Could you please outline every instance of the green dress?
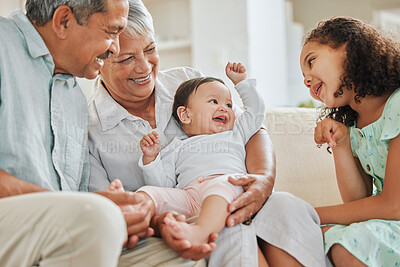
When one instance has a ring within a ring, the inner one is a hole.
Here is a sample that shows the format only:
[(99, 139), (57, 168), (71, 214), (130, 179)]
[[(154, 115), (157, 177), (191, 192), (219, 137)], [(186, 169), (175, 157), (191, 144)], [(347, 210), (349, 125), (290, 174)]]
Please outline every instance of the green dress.
[[(325, 234), (325, 252), (327, 253), (334, 243), (340, 244), (367, 266), (400, 266), (400, 221), (378, 220), (373, 219), (368, 221), (347, 225), (336, 225), (330, 228)], [(385, 105), (384, 111), (378, 120), (360, 129), (355, 126), (349, 128), (353, 155), (358, 158), (365, 172), (374, 178), (374, 195), (380, 194), (384, 185), (385, 170), (389, 144), (390, 139), (397, 137), (400, 132), (400, 87), (390, 96)]]

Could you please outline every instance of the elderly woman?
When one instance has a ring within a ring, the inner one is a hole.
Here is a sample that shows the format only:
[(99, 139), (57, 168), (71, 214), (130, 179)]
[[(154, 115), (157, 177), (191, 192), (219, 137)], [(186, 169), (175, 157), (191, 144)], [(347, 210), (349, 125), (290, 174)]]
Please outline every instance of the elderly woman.
[[(159, 72), (159, 59), (155, 42), (152, 18), (140, 0), (130, 0), (130, 9), (127, 27), (120, 37), (120, 53), (111, 57), (104, 65), (95, 86), (94, 96), (89, 105), (91, 125), (89, 129), (89, 142), (91, 170), (89, 186), (90, 191), (107, 189), (111, 181), (117, 178), (121, 180), (126, 190), (134, 191), (143, 185), (151, 185), (151, 181), (145, 181), (138, 164), (141, 154), (139, 142), (144, 135), (156, 130), (163, 146), (171, 142), (174, 137), (185, 135), (172, 116), (172, 104), (175, 91), (182, 82), (189, 79), (202, 76), (201, 72), (187, 67), (176, 68)], [(246, 166), (249, 174), (229, 181), (234, 184), (244, 186), (245, 192), (228, 206), (232, 213), (227, 220), (227, 226), (216, 241), (217, 247), (210, 256), (209, 266), (257, 266), (257, 240), (264, 255), (271, 264), (296, 266), (301, 264), (309, 266), (325, 266), (322, 237), (317, 216), (313, 208), (305, 202), (286, 193), (272, 193), (275, 172), (273, 148), (267, 132), (263, 128), (246, 144)], [(195, 248), (188, 249), (171, 245), (184, 257), (195, 259), (205, 256), (207, 252), (197, 254)]]

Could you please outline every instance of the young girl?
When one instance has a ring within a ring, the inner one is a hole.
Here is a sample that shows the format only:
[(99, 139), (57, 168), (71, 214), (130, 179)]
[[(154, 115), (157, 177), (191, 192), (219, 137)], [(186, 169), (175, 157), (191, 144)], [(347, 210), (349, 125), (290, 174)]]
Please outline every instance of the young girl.
[(323, 227), (325, 242), (325, 250), (335, 266), (400, 266), (400, 136), (400, 47), (399, 43), (385, 37), (370, 25), (353, 18), (337, 17), (321, 23), (307, 35), (300, 59), (305, 85), (309, 88), (311, 96), (327, 105), (325, 111), (320, 117), (326, 117), (317, 124), (314, 137), (317, 144), (327, 143), (333, 152), (338, 185), (344, 204), (333, 206), (316, 208), (322, 223), (335, 225)]
[[(209, 77), (198, 78), (189, 80), (181, 84), (175, 95), (173, 109), (173, 116), (185, 132), (188, 138), (182, 139), (176, 138), (159, 153), (161, 145), (156, 131), (144, 136), (140, 143), (143, 154), (139, 161), (139, 165), (147, 182), (154, 186), (147, 186), (140, 188), (137, 192), (141, 193), (152, 202), (152, 215), (158, 215), (171, 210), (184, 215), (189, 218), (198, 215), (197, 221), (193, 224), (167, 219), (166, 223), (172, 236), (178, 239), (184, 239), (189, 241), (191, 245), (206, 243), (211, 233), (218, 233), (225, 225), (228, 213), (228, 204), (241, 194), (244, 189), (240, 186), (234, 186), (227, 180), (230, 175), (246, 173), (245, 158), (245, 144), (260, 128), (264, 120), (265, 114), (265, 105), (256, 90), (254, 80), (246, 80), (246, 69), (241, 63), (228, 63), (226, 67), (226, 73), (228, 77), (234, 84), (243, 101), (245, 111), (236, 118), (234, 111), (230, 91), (220, 79)], [(122, 184), (116, 180), (111, 183), (110, 190), (122, 190)], [(259, 260), (260, 266), (267, 266), (265, 260), (259, 250)], [(168, 188), (173, 186), (177, 188)]]

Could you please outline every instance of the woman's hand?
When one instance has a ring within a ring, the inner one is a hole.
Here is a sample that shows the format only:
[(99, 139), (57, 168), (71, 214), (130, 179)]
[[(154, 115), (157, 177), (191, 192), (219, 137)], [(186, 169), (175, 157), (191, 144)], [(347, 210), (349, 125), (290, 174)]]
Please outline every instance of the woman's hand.
[(234, 185), (243, 186), (245, 192), (240, 195), (237, 199), (230, 203), (228, 207), (228, 211), (232, 213), (227, 219), (227, 226), (232, 227), (240, 223), (247, 221), (251, 222), (252, 217), (259, 211), (264, 204), (267, 199), (271, 195), (274, 183), (274, 179), (272, 176), (252, 174), (248, 174), (240, 177), (229, 177), (228, 180)]
[(235, 200), (229, 204), (228, 209), (229, 212), (233, 212), (227, 219), (227, 226), (232, 227), (240, 223), (250, 220), (261, 208), (270, 195), (271, 195), (275, 179), (275, 156), (274, 151), (270, 137), (265, 129), (261, 129), (246, 143), (246, 167), (249, 174), (242, 175), (239, 177), (230, 177), (229, 180), (233, 185), (242, 186), (245, 191)]
[(350, 141), (348, 128), (344, 124), (329, 118), (325, 118), (325, 119), (317, 123), (314, 134), (314, 139), (317, 144), (322, 144), (326, 143), (332, 148), (338, 146), (342, 147), (350, 145)]

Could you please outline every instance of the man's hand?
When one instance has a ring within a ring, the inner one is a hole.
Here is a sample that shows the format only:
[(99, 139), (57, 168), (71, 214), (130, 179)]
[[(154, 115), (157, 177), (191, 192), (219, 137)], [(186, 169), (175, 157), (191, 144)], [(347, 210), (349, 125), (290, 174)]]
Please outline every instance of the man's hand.
[(239, 186), (243, 186), (245, 192), (240, 195), (239, 197), (229, 204), (228, 211), (233, 214), (228, 216), (227, 221), (227, 226), (232, 227), (240, 223), (250, 220), (261, 208), (272, 192), (274, 181), (273, 177), (269, 177), (265, 175), (249, 174), (239, 177), (228, 177), (229, 182), (235, 185)]
[(216, 244), (214, 243), (218, 236), (218, 234), (214, 233), (210, 235), (208, 244), (202, 244), (198, 246), (191, 246), (190, 242), (186, 240), (180, 239), (175, 239), (166, 229), (167, 226), (164, 221), (170, 219), (180, 221), (185, 221), (185, 216), (181, 215), (171, 212), (167, 212), (159, 216), (155, 216), (152, 221), (152, 225), (167, 244), (172, 250), (176, 251), (182, 258), (194, 260), (196, 261), (209, 256), (216, 246)]
[(124, 209), (123, 213), (127, 226), (128, 237), (124, 245), (129, 249), (135, 247), (139, 239), (140, 238), (144, 238), (150, 236), (154, 234), (154, 230), (149, 227), (150, 223), (151, 216), (150, 212), (151, 208), (151, 204), (150, 201), (144, 201), (144, 197), (139, 194), (131, 192), (105, 191), (98, 191), (94, 192), (101, 195), (113, 201), (117, 205), (121, 208), (127, 205), (133, 205), (135, 209), (128, 210)]

